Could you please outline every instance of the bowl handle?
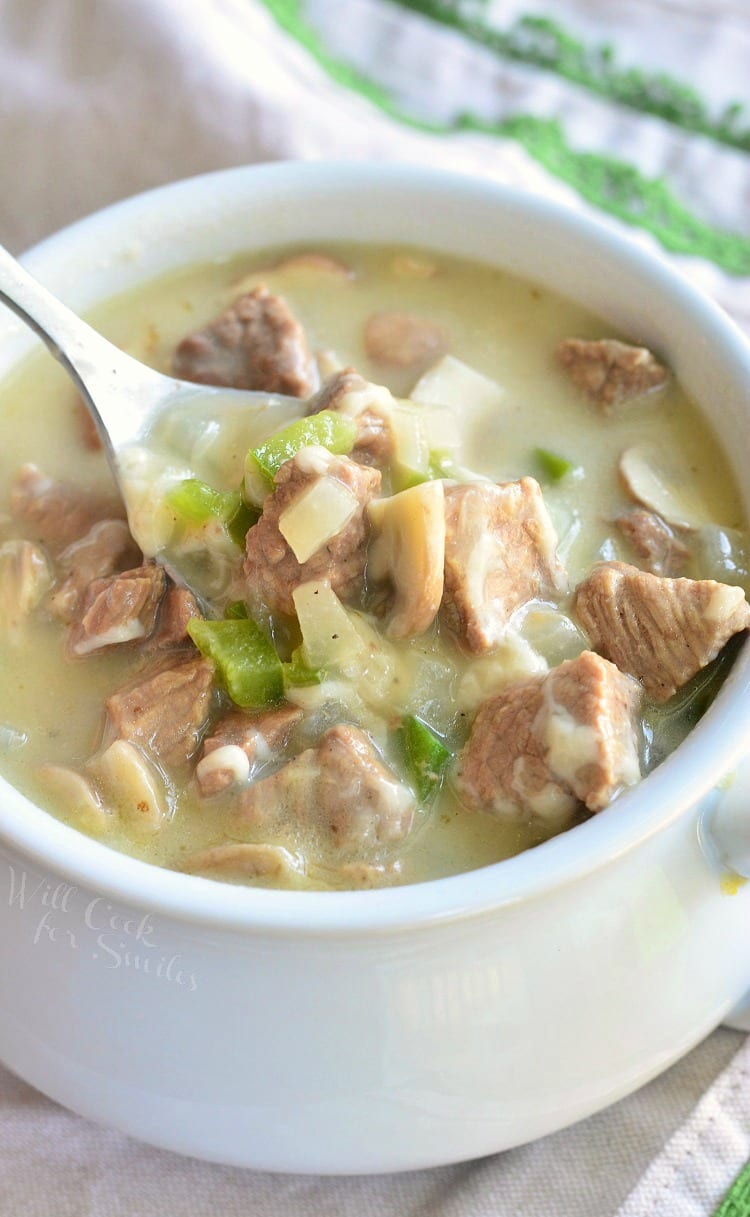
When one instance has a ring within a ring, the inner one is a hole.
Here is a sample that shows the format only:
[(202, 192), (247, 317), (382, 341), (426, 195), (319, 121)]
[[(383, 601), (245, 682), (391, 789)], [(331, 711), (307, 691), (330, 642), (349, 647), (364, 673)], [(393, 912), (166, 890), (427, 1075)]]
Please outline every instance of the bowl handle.
[[(700, 821), (701, 844), (708, 857), (724, 871), (729, 879), (735, 878), (738, 883), (750, 880), (750, 756), (747, 756), (716, 792), (716, 796)], [(750, 987), (741, 1001), (724, 1021), (724, 1026), (750, 1033)]]

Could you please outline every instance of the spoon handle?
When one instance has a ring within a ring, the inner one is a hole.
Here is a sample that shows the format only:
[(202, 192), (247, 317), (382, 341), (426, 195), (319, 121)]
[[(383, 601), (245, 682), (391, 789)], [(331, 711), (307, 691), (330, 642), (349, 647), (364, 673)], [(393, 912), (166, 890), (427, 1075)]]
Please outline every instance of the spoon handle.
[(106, 340), (38, 283), (4, 247), (0, 246), (0, 300), (35, 331), (72, 378), (92, 416), (110, 458), (138, 432), (140, 421), (172, 389), (174, 382), (146, 368)]

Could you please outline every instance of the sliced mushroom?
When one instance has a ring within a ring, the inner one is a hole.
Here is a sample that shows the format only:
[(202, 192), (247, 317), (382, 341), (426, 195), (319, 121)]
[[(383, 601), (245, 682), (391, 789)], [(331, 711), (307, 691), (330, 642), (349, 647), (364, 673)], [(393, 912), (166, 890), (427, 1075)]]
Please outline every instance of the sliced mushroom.
[(166, 785), (163, 777), (156, 768), (134, 744), (122, 739), (116, 739), (93, 764), (92, 768), (112, 807), (119, 812), (128, 829), (139, 835), (151, 835), (159, 830), (168, 813), (168, 802)]
[(548, 667), (546, 659), (534, 646), (518, 633), (509, 632), (504, 640), (493, 650), (483, 655), (478, 655), (465, 669), (455, 687), (455, 703), (460, 712), (476, 711), (481, 704), (507, 687), (535, 675), (547, 673)]
[(397, 882), (401, 874), (402, 869), (400, 860), (394, 860), (387, 863), (350, 862), (324, 876), (329, 882), (344, 881), (347, 887), (358, 888), (379, 888)]
[(364, 347), (369, 358), (380, 363), (404, 368), (426, 363), (442, 354), (448, 345), (448, 336), (444, 326), (437, 322), (413, 314), (386, 311), (371, 314), (364, 326)]
[(301, 272), (307, 274), (324, 275), (341, 279), (351, 279), (355, 277), (352, 269), (341, 260), (329, 254), (316, 251), (306, 251), (286, 257), (271, 269), (282, 271)]
[(388, 636), (395, 639), (412, 637), (425, 632), (433, 622), (440, 606), (443, 592), (445, 545), (445, 512), (443, 483), (437, 480), (422, 483), (389, 498), (371, 501), (368, 509), (375, 536), (370, 549), (368, 573), (376, 581), (390, 581), (393, 591), (391, 616), (387, 628)]
[[(358, 498), (346, 484), (334, 476), (320, 476), (304, 489), (281, 513), (278, 520), (278, 530), (291, 549), (298, 563), (303, 564), (342, 531), (352, 519), (360, 506)], [(309, 453), (312, 449), (304, 449), (302, 453)]]
[(688, 496), (675, 485), (656, 444), (641, 444), (627, 449), (621, 455), (618, 468), (623, 487), (634, 501), (641, 504), (658, 515), (669, 524), (682, 529), (696, 529), (706, 522), (706, 517), (697, 504), (693, 492)]
[(54, 800), (56, 807), (80, 829), (95, 836), (102, 836), (111, 828), (113, 821), (112, 813), (104, 806), (98, 793), (91, 782), (80, 773), (72, 769), (54, 764), (46, 764), (39, 769), (38, 776), (44, 787)]
[(318, 277), (326, 279), (326, 286), (339, 282), (344, 284), (355, 278), (354, 271), (341, 260), (331, 255), (316, 251), (304, 251), (299, 253), (290, 255), (272, 263), (249, 272), (231, 285), (232, 296), (251, 291), (270, 276), (280, 273), (296, 276), (307, 281)]
[(10, 540), (0, 546), (0, 628), (12, 636), (17, 632), (23, 621), (39, 604), (51, 585), (52, 577), (49, 563), (41, 547), (27, 540)]
[(182, 865), (182, 870), (193, 873), (213, 873), (221, 876), (251, 879), (260, 877), (288, 880), (304, 873), (304, 866), (298, 857), (282, 847), (265, 844), (237, 843), (228, 843), (192, 854)]

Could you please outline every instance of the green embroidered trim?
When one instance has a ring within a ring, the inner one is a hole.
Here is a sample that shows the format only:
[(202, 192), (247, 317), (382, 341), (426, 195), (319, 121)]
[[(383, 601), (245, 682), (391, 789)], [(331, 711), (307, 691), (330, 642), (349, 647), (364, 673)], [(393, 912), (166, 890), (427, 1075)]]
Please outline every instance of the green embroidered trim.
[(720, 1205), (715, 1211), (713, 1217), (750, 1217), (750, 1163), (748, 1163), (734, 1181)]
[[(518, 114), (501, 123), (502, 133), (518, 140), (532, 156), (549, 171), (575, 188), (581, 196), (594, 205), (631, 225), (647, 229), (671, 252), (702, 257), (734, 275), (750, 275), (750, 238), (713, 228), (691, 213), (676, 199), (663, 179), (647, 178), (631, 165), (611, 157), (572, 150), (566, 141), (559, 122)], [(481, 129), (481, 124), (470, 122), (472, 129)]]
[(687, 130), (697, 132), (744, 151), (750, 151), (750, 128), (745, 104), (730, 102), (717, 117), (711, 114), (707, 105), (692, 87), (665, 73), (621, 67), (616, 61), (614, 48), (609, 44), (587, 45), (573, 37), (556, 22), (544, 16), (525, 15), (520, 17), (505, 31), (494, 28), (483, 19), (466, 15), (466, 5), (459, 0), (390, 0), (396, 6), (410, 9), (452, 28), (504, 57), (551, 71), (609, 100), (638, 111), (656, 116)]
[(262, 0), (279, 25), (305, 48), (336, 82), (362, 96), (398, 122), (433, 136), (467, 131), (513, 139), (550, 172), (571, 186), (587, 201), (632, 226), (649, 230), (668, 251), (705, 258), (733, 275), (750, 275), (750, 238), (713, 228), (691, 213), (676, 199), (663, 179), (648, 179), (631, 165), (608, 156), (573, 150), (566, 141), (561, 125), (555, 120), (517, 114), (497, 123), (486, 122), (471, 115), (458, 116), (451, 124), (430, 123), (402, 112), (389, 94), (378, 84), (328, 53), (313, 29), (301, 18), (301, 0)]

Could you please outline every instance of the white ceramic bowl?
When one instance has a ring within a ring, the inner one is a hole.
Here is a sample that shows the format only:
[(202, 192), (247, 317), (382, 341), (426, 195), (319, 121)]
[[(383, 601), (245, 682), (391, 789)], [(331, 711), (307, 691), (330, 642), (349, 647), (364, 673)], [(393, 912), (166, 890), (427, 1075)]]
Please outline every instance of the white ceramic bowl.
[[(0, 1056), (13, 1070), (63, 1104), (155, 1144), (214, 1160), (273, 1170), (348, 1173), (424, 1167), (491, 1153), (559, 1129), (632, 1091), (686, 1052), (740, 1003), (750, 984), (750, 885), (733, 895), (723, 888), (715, 841), (731, 856), (740, 799), (725, 811), (717, 785), (742, 760), (750, 721), (750, 661), (744, 652), (715, 705), (683, 746), (637, 788), (590, 822), (516, 858), (461, 876), (380, 892), (298, 894), (238, 888), (150, 867), (75, 833), (0, 781)], [(739, 477), (750, 464), (750, 352), (727, 318), (658, 261), (592, 222), (553, 205), (488, 184), (404, 167), (284, 164), (226, 172), (188, 181), (113, 206), (41, 244), (24, 259), (40, 279), (78, 310), (180, 265), (288, 241), (344, 239), (415, 243), (497, 264), (572, 297), (665, 353), (681, 381), (711, 417)], [(0, 373), (11, 367), (31, 341), (16, 321), (1, 317)]]

